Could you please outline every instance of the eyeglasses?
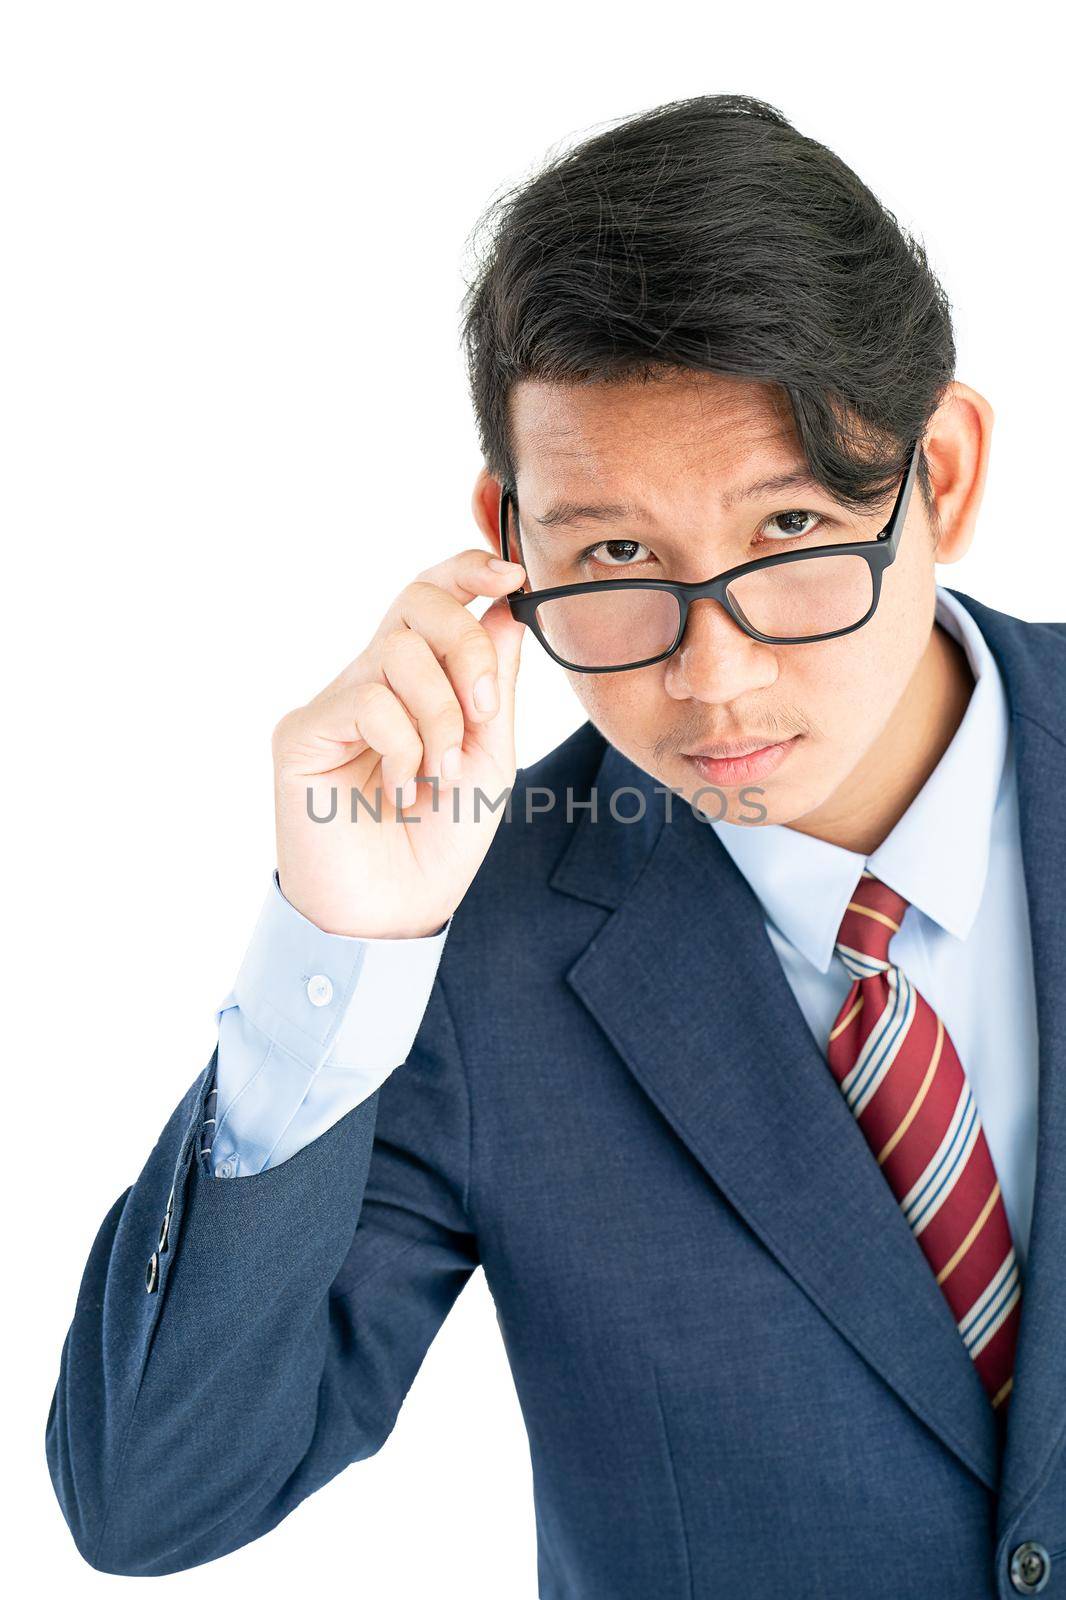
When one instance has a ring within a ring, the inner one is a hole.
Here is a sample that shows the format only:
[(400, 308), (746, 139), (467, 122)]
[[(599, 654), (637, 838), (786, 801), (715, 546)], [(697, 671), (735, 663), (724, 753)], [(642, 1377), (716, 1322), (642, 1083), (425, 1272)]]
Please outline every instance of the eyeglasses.
[[(876, 538), (783, 552), (736, 566), (696, 584), (650, 579), (596, 580), (532, 590), (517, 590), (507, 596), (511, 615), (529, 626), (549, 655), (561, 666), (577, 672), (612, 672), (652, 665), (669, 657), (681, 643), (691, 602), (703, 599), (719, 600), (739, 627), (753, 639), (772, 644), (808, 643), (838, 637), (862, 627), (873, 616), (880, 597), (882, 575), (895, 559), (920, 456), (920, 439), (914, 442), (890, 519)], [(508, 560), (510, 508), (520, 529), (517, 496), (505, 489), (501, 495), (499, 517), (501, 554)]]

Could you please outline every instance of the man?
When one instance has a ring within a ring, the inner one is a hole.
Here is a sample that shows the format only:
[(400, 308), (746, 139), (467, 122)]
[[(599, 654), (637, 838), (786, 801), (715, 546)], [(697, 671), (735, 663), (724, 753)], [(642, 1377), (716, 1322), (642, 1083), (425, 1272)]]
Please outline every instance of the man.
[[(472, 388), (485, 461), (472, 501), (487, 546), (447, 558), (405, 587), (352, 665), (274, 729), (278, 870), (233, 991), (219, 1010), (219, 1048), (173, 1113), (140, 1176), (105, 1217), (88, 1262), (48, 1424), (48, 1466), (79, 1551), (103, 1571), (155, 1576), (214, 1559), (265, 1533), (312, 1491), (383, 1444), (430, 1342), (472, 1271), (484, 1266), (529, 1432), (537, 1507), (540, 1594), (555, 1600), (697, 1595), (960, 1600), (1066, 1590), (1066, 1177), (1056, 1155), (1066, 1131), (1066, 634), (1061, 624), (1028, 624), (935, 583), (935, 564), (959, 560), (973, 539), (990, 454), (991, 407), (955, 374), (948, 304), (920, 248), (839, 160), (757, 100), (707, 96), (662, 107), (584, 143), (505, 199), (464, 315)], [(514, 680), (527, 624), (566, 672), (589, 720), (515, 779)]]

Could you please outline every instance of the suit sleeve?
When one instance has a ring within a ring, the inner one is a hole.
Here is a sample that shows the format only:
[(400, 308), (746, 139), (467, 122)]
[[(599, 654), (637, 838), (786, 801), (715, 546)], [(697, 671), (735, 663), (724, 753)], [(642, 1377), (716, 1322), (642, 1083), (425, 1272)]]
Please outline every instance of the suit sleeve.
[(268, 1532), (309, 1495), (346, 1468), (381, 1449), (434, 1335), (479, 1261), (469, 1214), (470, 1113), (466, 1079), (449, 1006), (439, 976), (409, 1055), (379, 1088), (286, 1161), (238, 1181), (217, 1181), (197, 1153), (215, 1055), (175, 1108), (135, 1183), (120, 1195), (100, 1225), (84, 1271), (47, 1421), (46, 1452), (54, 1489), (76, 1545), (90, 1566), (118, 1575), (159, 1576), (214, 1560)]

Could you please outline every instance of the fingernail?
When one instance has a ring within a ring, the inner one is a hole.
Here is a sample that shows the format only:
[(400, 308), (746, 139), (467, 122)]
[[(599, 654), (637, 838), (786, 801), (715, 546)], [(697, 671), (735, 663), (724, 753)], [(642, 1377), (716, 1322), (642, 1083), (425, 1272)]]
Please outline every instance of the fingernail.
[(491, 674), (484, 674), (475, 682), (473, 693), (474, 703), (478, 709), (484, 712), (494, 712), (497, 708), (497, 692), (495, 676)]
[(521, 569), (521, 564), (513, 561), (506, 561), (496, 557), (490, 557), (488, 563), (489, 566), (498, 571), (507, 572)]
[(402, 806), (407, 807), (413, 803), (417, 794), (417, 786), (415, 778), (411, 778), (406, 781), (402, 788)]
[(443, 756), (441, 766), (441, 774), (443, 778), (450, 781), (458, 778), (461, 770), (461, 747), (457, 746), (448, 749)]

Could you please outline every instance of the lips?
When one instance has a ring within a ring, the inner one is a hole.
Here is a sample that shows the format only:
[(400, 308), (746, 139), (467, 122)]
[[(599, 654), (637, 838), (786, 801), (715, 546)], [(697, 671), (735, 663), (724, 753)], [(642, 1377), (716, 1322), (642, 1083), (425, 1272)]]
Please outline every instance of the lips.
[(716, 744), (708, 744), (683, 753), (696, 757), (704, 757), (710, 759), (732, 759), (745, 756), (757, 750), (767, 748), (770, 744), (787, 742), (768, 740), (762, 735), (744, 739)]
[[(753, 746), (750, 741), (743, 745), (740, 753), (721, 755), (700, 751), (686, 755), (702, 778), (715, 786), (729, 786), (766, 777), (776, 771), (788, 758), (801, 740), (801, 735), (793, 735), (789, 739), (770, 745), (760, 744)], [(716, 751), (741, 748), (741, 741), (736, 741), (733, 746), (710, 746), (705, 749)]]

